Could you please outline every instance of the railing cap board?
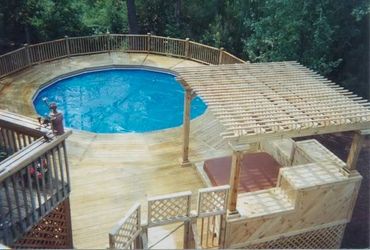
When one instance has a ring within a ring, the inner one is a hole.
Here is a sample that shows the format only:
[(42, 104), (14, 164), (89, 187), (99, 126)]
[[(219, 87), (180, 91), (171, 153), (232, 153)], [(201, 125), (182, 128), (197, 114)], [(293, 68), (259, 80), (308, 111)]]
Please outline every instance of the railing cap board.
[(191, 191), (186, 191), (184, 192), (180, 192), (163, 195), (161, 195), (150, 197), (148, 198), (148, 202), (152, 202), (154, 201), (170, 199), (184, 197), (193, 195)]
[(202, 188), (197, 191), (200, 193), (209, 192), (220, 191), (224, 190), (228, 190), (230, 189), (230, 185), (221, 185), (223, 186), (218, 186), (212, 187)]
[[(36, 121), (32, 120), (27, 117), (12, 113), (4, 110), (0, 110), (0, 127), (5, 127), (3, 128), (14, 130), (33, 137), (40, 137), (45, 135), (45, 133), (40, 130), (40, 125)], [(46, 132), (51, 132), (50, 128), (46, 130), (50, 130)]]
[(31, 144), (24, 148), (19, 151), (10, 157), (1, 162), (0, 167), (0, 182), (4, 181), (7, 178), (34, 161), (45, 153), (59, 144), (67, 138), (73, 131), (68, 130), (62, 135), (53, 137), (48, 141), (44, 138), (40, 138)]

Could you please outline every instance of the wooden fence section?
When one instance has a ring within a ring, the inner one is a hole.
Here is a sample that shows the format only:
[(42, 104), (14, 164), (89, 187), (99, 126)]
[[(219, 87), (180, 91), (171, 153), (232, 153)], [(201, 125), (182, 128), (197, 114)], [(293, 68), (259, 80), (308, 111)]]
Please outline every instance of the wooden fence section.
[(25, 48), (22, 48), (18, 49), (0, 56), (0, 77), (4, 76), (23, 69), (32, 65), (32, 64), (28, 59), (27, 55), (26, 50)]
[(31, 45), (26, 45), (22, 48), (16, 50), (0, 56), (0, 78), (18, 71), (36, 64), (67, 57), (100, 53), (107, 53), (114, 52), (149, 53), (183, 58), (207, 64), (224, 64), (245, 63), (244, 61), (223, 50), (191, 41), (188, 39), (178, 39), (151, 35), (113, 34), (108, 34), (101, 35), (87, 36), (65, 38)]
[[(148, 199), (148, 219), (147, 224), (141, 224), (140, 204), (136, 204), (128, 211), (126, 215), (112, 230), (109, 234), (109, 244), (111, 249), (151, 249), (170, 235), (176, 232), (179, 228), (183, 228), (184, 233), (183, 240), (183, 247), (186, 249), (193, 248), (197, 249), (208, 248), (223, 247), (225, 232), (225, 218), (227, 210), (227, 203), (229, 186), (218, 186), (199, 190), (198, 195), (197, 209), (191, 212), (191, 199), (192, 193), (189, 191), (153, 197)], [(171, 224), (178, 224), (182, 223), (169, 233), (150, 246), (148, 246), (148, 228), (158, 227)]]
[(9, 156), (0, 162), (0, 241), (9, 245), (22, 238), (23, 234), (28, 231), (46, 215), (56, 207), (68, 197), (70, 192), (69, 171), (65, 140), (72, 132), (69, 131), (60, 136), (53, 136), (49, 129), (44, 128), (41, 132), (38, 124), (24, 117), (13, 114), (5, 111), (0, 111), (0, 144), (3, 149)]

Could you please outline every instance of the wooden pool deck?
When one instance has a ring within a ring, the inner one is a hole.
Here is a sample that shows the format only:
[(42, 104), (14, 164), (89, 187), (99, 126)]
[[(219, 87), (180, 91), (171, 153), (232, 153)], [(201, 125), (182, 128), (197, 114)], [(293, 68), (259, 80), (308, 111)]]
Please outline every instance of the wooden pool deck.
[[(181, 168), (180, 163), (182, 139), (182, 128), (176, 128), (156, 132), (137, 134), (98, 134), (75, 131), (68, 140), (69, 159), (71, 164), (71, 180), (72, 184), (71, 205), (74, 247), (87, 249), (108, 247), (108, 234), (111, 228), (136, 201), (140, 201), (146, 211), (146, 198), (150, 196), (180, 191), (190, 190), (194, 192), (203, 185), (194, 168)], [(35, 66), (0, 80), (0, 108), (32, 117), (37, 116), (32, 105), (32, 97), (40, 85), (54, 78), (59, 75), (85, 68), (109, 65), (144, 65), (175, 70), (177, 67), (196, 66), (196, 62), (169, 57), (145, 54), (113, 53), (74, 57), (70, 59), (64, 59)], [(218, 135), (221, 129), (212, 115), (207, 113), (191, 122), (190, 157), (191, 161), (199, 161), (218, 156), (223, 156), (230, 153), (228, 146), (223, 143)]]

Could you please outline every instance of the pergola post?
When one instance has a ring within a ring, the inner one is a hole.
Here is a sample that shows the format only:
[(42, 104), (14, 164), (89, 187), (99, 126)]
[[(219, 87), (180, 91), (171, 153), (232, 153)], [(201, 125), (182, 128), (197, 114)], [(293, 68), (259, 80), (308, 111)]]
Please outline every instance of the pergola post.
[(185, 167), (190, 166), (190, 162), (188, 157), (189, 153), (189, 146), (190, 126), (190, 113), (191, 105), (192, 91), (189, 87), (185, 87), (184, 105), (183, 124), (183, 140), (182, 161), (182, 167)]
[(243, 156), (243, 152), (240, 150), (233, 149), (230, 178), (229, 182), (230, 184), (230, 192), (229, 207), (228, 207), (230, 215), (236, 214), (239, 212), (236, 210), (237, 204), (238, 189), (240, 177), (240, 172)]
[(355, 170), (360, 152), (362, 147), (364, 137), (365, 136), (363, 135), (368, 133), (368, 131), (356, 131), (354, 135), (350, 150), (347, 160), (347, 169), (350, 171)]

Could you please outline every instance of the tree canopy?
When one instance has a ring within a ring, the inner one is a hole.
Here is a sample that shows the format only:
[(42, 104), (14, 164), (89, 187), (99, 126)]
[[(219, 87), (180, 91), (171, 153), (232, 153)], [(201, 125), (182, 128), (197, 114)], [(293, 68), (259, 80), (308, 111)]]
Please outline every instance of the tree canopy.
[(268, 61), (296, 60), (362, 96), (369, 99), (369, 16), (370, 8), (368, 0), (232, 0), (113, 0), (3, 0), (0, 6), (0, 53), (20, 47), (25, 43), (33, 43), (60, 38), (66, 35), (77, 36), (104, 33), (108, 31), (112, 33), (145, 33), (150, 32), (158, 35), (190, 39), (218, 47), (222, 47), (245, 60), (253, 62)]

